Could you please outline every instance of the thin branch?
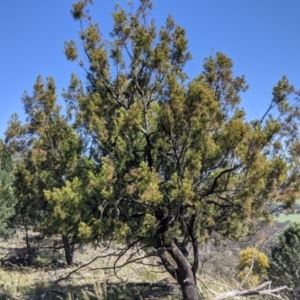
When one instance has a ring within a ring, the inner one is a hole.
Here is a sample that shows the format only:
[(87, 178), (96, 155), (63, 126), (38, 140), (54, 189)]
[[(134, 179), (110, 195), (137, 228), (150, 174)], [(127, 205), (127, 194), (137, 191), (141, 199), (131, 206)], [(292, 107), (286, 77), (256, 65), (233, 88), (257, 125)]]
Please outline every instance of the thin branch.
[(278, 293), (284, 290), (293, 290), (285, 286), (280, 287), (273, 289), (271, 289), (271, 281), (268, 281), (254, 288), (246, 290), (236, 290), (223, 294), (217, 296), (210, 299), (211, 300), (224, 300), (229, 299), (235, 297), (241, 297), (257, 295), (265, 295), (273, 297), (278, 299), (282, 299), (282, 298)]
[[(255, 262), (257, 258), (257, 257), (258, 256), (253, 253), (251, 260), (251, 265), (249, 270), (246, 275), (244, 279), (241, 283), (239, 287), (240, 288), (242, 288), (245, 283), (248, 279), (250, 275), (252, 272)], [(257, 249), (258, 244), (257, 243), (254, 249)]]
[(225, 174), (233, 171), (239, 168), (242, 164), (238, 164), (232, 167), (233, 168), (226, 169), (221, 172), (216, 176), (210, 189), (205, 192), (203, 196), (204, 197), (208, 196), (213, 193), (217, 185), (219, 179)]

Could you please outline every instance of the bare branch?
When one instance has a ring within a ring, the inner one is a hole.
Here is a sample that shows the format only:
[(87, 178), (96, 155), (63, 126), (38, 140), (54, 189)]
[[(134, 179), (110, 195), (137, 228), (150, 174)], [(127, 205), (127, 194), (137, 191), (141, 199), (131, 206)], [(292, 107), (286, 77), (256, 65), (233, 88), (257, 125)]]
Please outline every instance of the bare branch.
[(257, 287), (246, 290), (236, 290), (223, 294), (217, 296), (210, 299), (211, 300), (222, 300), (229, 299), (235, 297), (241, 297), (257, 295), (265, 295), (273, 297), (280, 299), (282, 299), (280, 295), (278, 293), (284, 290), (292, 290), (286, 286), (279, 287), (274, 289), (271, 289), (271, 281), (266, 281), (268, 282), (263, 283)]

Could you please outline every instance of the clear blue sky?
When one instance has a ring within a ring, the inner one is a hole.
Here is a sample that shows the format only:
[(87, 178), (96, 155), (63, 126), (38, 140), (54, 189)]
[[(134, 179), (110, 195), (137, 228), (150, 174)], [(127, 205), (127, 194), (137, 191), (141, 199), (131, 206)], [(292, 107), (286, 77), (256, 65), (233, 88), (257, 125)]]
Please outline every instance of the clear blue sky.
[[(236, 75), (244, 74), (250, 86), (250, 90), (243, 96), (243, 105), (250, 117), (258, 117), (271, 99), (272, 86), (284, 75), (288, 76), (291, 83), (300, 89), (300, 0), (294, 0), (172, 0), (153, 0), (155, 8), (152, 14), (158, 24), (162, 24), (169, 13), (173, 15), (177, 23), (186, 29), (193, 60), (188, 65), (186, 71), (192, 77), (198, 74), (201, 70), (202, 62), (204, 58), (217, 51), (223, 52), (233, 60)], [(0, 137), (3, 136), (11, 113), (17, 113), (23, 117), (23, 108), (20, 99), (25, 89), (32, 92), (32, 86), (38, 74), (55, 77), (59, 93), (63, 87), (67, 87), (71, 73), (75, 72), (80, 76), (84, 77), (84, 73), (73, 64), (65, 60), (63, 53), (64, 41), (78, 37), (78, 24), (71, 19), (70, 11), (73, 0), (11, 0), (3, 1), (0, 22), (1, 43), (0, 62)], [(106, 37), (111, 27), (111, 14), (115, 1), (111, 0), (94, 0), (95, 4), (91, 9), (94, 21), (99, 22), (100, 28)], [(126, 5), (126, 1), (122, 0), (118, 3)]]

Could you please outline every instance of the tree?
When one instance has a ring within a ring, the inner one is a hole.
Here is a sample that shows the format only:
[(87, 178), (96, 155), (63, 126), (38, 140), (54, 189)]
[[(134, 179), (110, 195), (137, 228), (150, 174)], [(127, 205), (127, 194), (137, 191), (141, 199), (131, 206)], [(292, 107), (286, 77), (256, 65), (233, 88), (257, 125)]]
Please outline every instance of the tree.
[[(295, 91), (284, 76), (273, 89), (273, 98), (263, 118), (249, 122), (245, 121), (245, 112), (239, 107), (240, 93), (246, 91), (248, 87), (244, 77), (234, 77), (232, 72), (233, 62), (221, 52), (204, 60), (203, 70), (198, 77), (190, 80), (184, 72), (185, 63), (191, 59), (184, 30), (169, 16), (164, 26), (157, 30), (154, 20), (149, 20), (149, 11), (153, 8), (150, 0), (142, 0), (138, 11), (128, 13), (118, 5), (113, 15), (114, 24), (109, 42), (103, 40), (98, 26), (85, 11), (88, 1), (79, 1), (73, 5), (72, 15), (81, 25), (80, 36), (86, 60), (80, 60), (75, 41), (65, 42), (65, 54), (70, 61), (77, 61), (87, 73), (87, 92), (80, 89), (79, 79), (73, 79), (69, 92), (66, 96), (69, 107), (76, 114), (78, 127), (84, 133), (90, 147), (89, 152), (99, 171), (90, 175), (90, 186), (96, 190), (101, 217), (93, 226), (86, 225), (92, 237), (94, 228), (105, 240), (113, 232), (115, 238), (126, 242), (129, 248), (137, 243), (146, 248), (154, 249), (152, 253), (160, 258), (162, 265), (180, 284), (184, 299), (200, 299), (196, 288), (198, 263), (198, 244), (204, 241), (215, 231), (223, 236), (235, 238), (251, 232), (256, 221), (270, 220), (270, 204), (274, 201), (292, 203), (299, 193), (298, 165), (299, 143), (295, 118), (297, 113), (289, 103), (289, 96)], [(185, 248), (189, 242), (192, 246), (192, 259), (188, 258)], [(269, 113), (277, 109), (275, 118)]]
[(299, 274), (300, 270), (300, 223), (293, 223), (290, 227), (286, 229), (283, 233), (279, 235), (276, 243), (272, 248), (270, 258), (270, 265), (269, 276), (273, 282), (277, 285), (287, 284), (292, 290), (285, 291), (285, 294), (291, 299), (299, 299), (300, 291), (300, 278)]
[[(252, 233), (256, 223), (270, 220), (270, 206), (275, 200), (289, 206), (300, 193), (298, 160), (300, 149), (297, 124), (298, 110), (288, 102), (295, 90), (284, 76), (273, 89), (273, 97), (267, 111), (261, 119), (246, 122), (245, 113), (240, 107), (240, 94), (248, 88), (244, 77), (233, 77), (233, 62), (226, 56), (219, 52), (204, 61), (203, 70), (196, 78), (190, 80), (184, 70), (186, 62), (191, 59), (184, 30), (169, 16), (164, 26), (157, 30), (154, 20), (149, 19), (152, 4), (150, 0), (141, 0), (139, 8), (129, 13), (117, 5), (113, 15), (114, 24), (110, 41), (103, 41), (98, 25), (94, 23), (86, 10), (89, 1), (83, 0), (73, 4), (72, 15), (81, 25), (80, 37), (86, 60), (80, 60), (75, 41), (71, 40), (65, 44), (65, 54), (70, 61), (76, 61), (85, 70), (87, 78), (86, 89), (76, 76), (72, 74), (70, 88), (64, 94), (68, 108), (69, 120), (75, 120), (74, 126), (62, 140), (67, 140), (69, 134), (80, 137), (84, 146), (79, 148), (86, 160), (84, 172), (73, 172), (67, 185), (65, 176), (62, 185), (52, 184), (52, 175), (44, 187), (38, 189), (38, 194), (45, 190), (43, 200), (46, 204), (63, 202), (67, 205), (53, 205), (54, 212), (59, 208), (60, 215), (73, 215), (73, 199), (86, 206), (76, 220), (71, 219), (67, 224), (72, 224), (71, 229), (81, 240), (115, 240), (125, 245), (114, 265), (115, 270), (122, 266), (121, 259), (125, 253), (135, 247), (141, 247), (146, 250), (146, 256), (157, 256), (161, 264), (180, 285), (184, 300), (197, 300), (201, 298), (197, 290), (198, 244), (204, 242), (215, 232), (222, 237), (236, 238)], [(38, 131), (34, 130), (33, 139), (38, 134), (49, 144), (46, 130)], [(57, 168), (55, 164), (44, 167), (51, 175)], [(259, 289), (266, 287), (270, 283), (265, 283), (248, 293), (257, 294)], [(235, 291), (234, 295), (247, 295), (247, 291)], [(31, 174), (39, 174), (35, 168), (35, 160), (31, 159), (34, 168)], [(47, 102), (44, 96), (38, 98), (44, 106)], [(55, 126), (51, 134), (55, 135), (61, 126)], [(129, 255), (127, 263), (138, 260)], [(68, 171), (70, 158), (66, 157), (65, 163)], [(187, 245), (191, 245), (191, 255), (187, 249)], [(52, 145), (46, 153), (52, 154)], [(36, 181), (34, 188), (42, 182)], [(64, 121), (64, 126), (68, 127), (69, 123)], [(40, 112), (47, 111), (43, 106)], [(32, 146), (40, 143), (38, 139)]]
[(14, 186), (13, 188), (14, 182), (14, 164), (13, 159), (8, 153), (3, 144), (0, 140), (0, 205), (1, 209), (0, 218), (0, 235), (7, 234), (11, 231), (7, 226), (7, 221), (14, 215), (15, 211), (15, 207), (17, 200), (14, 195)]
[[(79, 174), (84, 178), (84, 172), (83, 146), (81, 139), (69, 123), (68, 118), (61, 115), (61, 108), (57, 103), (57, 99), (55, 83), (53, 78), (48, 78), (45, 82), (40, 75), (34, 86), (34, 91), (32, 97), (26, 92), (23, 97), (24, 110), (27, 116), (26, 123), (22, 125), (16, 116), (12, 117), (6, 135), (6, 142), (12, 153), (18, 153), (21, 157), (16, 169), (16, 194), (18, 198), (17, 216), (20, 223), (27, 229), (32, 227), (44, 235), (61, 235), (67, 263), (72, 265), (75, 244), (78, 240), (78, 231), (80, 220), (84, 218), (84, 212), (86, 211), (84, 199), (78, 199), (73, 193), (77, 186), (77, 178)], [(28, 243), (28, 250), (32, 249)], [(52, 194), (49, 196), (50, 190)]]

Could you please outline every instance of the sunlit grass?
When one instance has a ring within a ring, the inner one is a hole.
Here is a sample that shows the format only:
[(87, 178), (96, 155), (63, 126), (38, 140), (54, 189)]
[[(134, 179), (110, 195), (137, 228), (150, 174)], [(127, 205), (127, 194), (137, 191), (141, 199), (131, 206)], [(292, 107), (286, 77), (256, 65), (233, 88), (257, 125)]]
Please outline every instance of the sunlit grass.
[[(87, 298), (105, 300), (116, 299), (114, 295), (124, 294), (129, 299), (134, 295), (139, 294), (139, 289), (132, 288), (132, 284), (128, 289), (125, 284), (119, 285), (116, 283), (125, 282), (149, 282), (157, 282), (169, 276), (161, 270), (148, 265), (138, 264), (129, 264), (120, 269), (116, 270), (116, 275), (113, 269), (102, 269), (113, 266), (113, 259), (104, 258), (96, 260), (91, 264), (79, 270), (67, 279), (60, 282), (58, 287), (66, 293), (64, 297), (57, 295), (50, 296), (44, 299), (89, 299)], [(53, 282), (68, 275), (69, 273), (78, 268), (83, 264), (87, 263), (100, 254), (102, 249), (97, 249), (91, 245), (87, 245), (75, 252), (75, 265), (71, 267), (57, 268), (48, 266), (53, 259), (51, 251), (44, 252), (35, 260), (39, 263), (40, 267), (21, 267), (8, 264), (0, 269), (0, 300), (5, 299), (12, 299), (15, 297), (22, 299), (25, 294), (29, 297), (33, 296), (40, 295), (52, 287)], [(14, 248), (21, 248), (25, 247), (22, 237), (20, 235), (13, 237), (10, 241), (1, 240), (0, 247), (5, 250), (0, 257), (1, 259), (6, 255), (5, 252), (9, 252)], [(106, 287), (109, 281), (110, 289), (110, 298), (106, 298)], [(55, 257), (59, 257), (63, 260), (63, 254), (61, 249), (61, 254), (55, 252)], [(127, 257), (125, 256), (119, 261), (120, 265), (126, 262)], [(152, 258), (148, 258), (147, 263), (154, 264), (155, 262)]]
[(300, 214), (287, 214), (289, 215), (284, 214), (280, 214), (279, 216), (274, 219), (277, 221), (283, 223), (288, 221), (293, 222), (300, 222)]

